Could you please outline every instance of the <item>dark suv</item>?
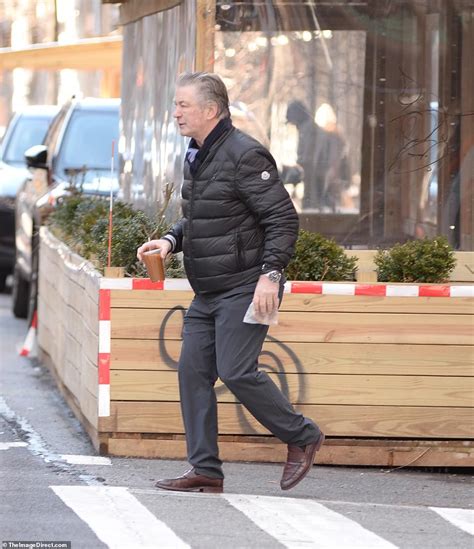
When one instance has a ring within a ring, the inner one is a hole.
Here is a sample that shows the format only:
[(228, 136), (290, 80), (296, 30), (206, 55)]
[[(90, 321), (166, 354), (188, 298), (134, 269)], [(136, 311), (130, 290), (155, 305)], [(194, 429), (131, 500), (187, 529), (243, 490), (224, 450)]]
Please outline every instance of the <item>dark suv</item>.
[(116, 177), (110, 177), (112, 142), (118, 143), (120, 101), (116, 99), (85, 98), (80, 100), (74, 99), (62, 108), (51, 124), (42, 145), (33, 146), (25, 152), (25, 159), (32, 175), (18, 191), (16, 198), (15, 216), (16, 222), (16, 254), (14, 272), (12, 309), (15, 316), (25, 318), (36, 308), (37, 278), (39, 259), (39, 228), (54, 207), (58, 198), (68, 193), (68, 189), (73, 185), (79, 186), (85, 194), (98, 195), (108, 195), (112, 189), (115, 194), (118, 189), (118, 181)]

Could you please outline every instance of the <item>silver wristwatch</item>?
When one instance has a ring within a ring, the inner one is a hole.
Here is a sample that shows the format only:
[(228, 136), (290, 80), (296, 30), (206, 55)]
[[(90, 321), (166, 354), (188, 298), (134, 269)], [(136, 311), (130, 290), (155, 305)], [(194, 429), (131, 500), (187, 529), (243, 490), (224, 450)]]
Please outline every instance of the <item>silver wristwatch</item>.
[(273, 270), (262, 274), (268, 277), (268, 278), (271, 282), (278, 283), (280, 282), (282, 275), (282, 273), (276, 270)]

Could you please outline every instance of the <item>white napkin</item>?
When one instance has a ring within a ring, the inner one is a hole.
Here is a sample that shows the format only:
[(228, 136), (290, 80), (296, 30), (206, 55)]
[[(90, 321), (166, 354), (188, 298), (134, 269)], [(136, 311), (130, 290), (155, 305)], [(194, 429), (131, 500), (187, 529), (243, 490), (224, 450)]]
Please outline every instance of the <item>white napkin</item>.
[(276, 325), (278, 324), (278, 309), (275, 309), (272, 313), (260, 314), (256, 313), (254, 307), (253, 302), (251, 302), (244, 317), (243, 321), (244, 323), (253, 324)]

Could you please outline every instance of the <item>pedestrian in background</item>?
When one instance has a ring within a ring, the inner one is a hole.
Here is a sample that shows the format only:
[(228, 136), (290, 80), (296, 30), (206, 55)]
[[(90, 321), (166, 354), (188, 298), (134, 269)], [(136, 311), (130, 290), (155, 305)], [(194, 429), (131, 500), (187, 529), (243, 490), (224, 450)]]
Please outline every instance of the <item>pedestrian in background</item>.
[(170, 253), (183, 252), (185, 270), (195, 295), (184, 320), (182, 349), (178, 369), (181, 406), (186, 435), (188, 460), (192, 468), (181, 476), (157, 481), (156, 486), (163, 489), (185, 491), (222, 492), (224, 476), (218, 450), (217, 404), (214, 385), (218, 377), (260, 423), (288, 446), (288, 456), (281, 480), (281, 489), (291, 489), (307, 474), (324, 439), (322, 432), (311, 420), (296, 412), (267, 374), (258, 369), (258, 359), (269, 325), (244, 323), (243, 319), (252, 302), (257, 315), (269, 315), (277, 311), (283, 292), (283, 272), (293, 253), (298, 231), (298, 217), (288, 194), (281, 183), (273, 157), (259, 142), (234, 127), (230, 118), (227, 89), (218, 75), (200, 72), (182, 74), (177, 81), (174, 115), (182, 135), (191, 138), (185, 159), (182, 204), (183, 216), (162, 239), (146, 242), (136, 252), (141, 261), (144, 252), (159, 248), (163, 259)]
[(295, 125), (298, 131), (297, 164), (301, 167), (303, 172), (304, 192), (302, 207), (303, 210), (312, 209), (318, 209), (322, 210), (325, 202), (324, 192), (326, 175), (328, 170), (326, 148), (327, 150), (327, 133), (315, 123), (314, 119), (309, 110), (301, 101), (296, 100), (289, 103), (286, 116), (288, 123)]
[(306, 105), (300, 101), (296, 100), (289, 103), (286, 116), (287, 122), (296, 125), (298, 132), (297, 163), (303, 169), (304, 193), (302, 204), (302, 210), (316, 209), (322, 212), (327, 210), (334, 213), (341, 207), (341, 194), (348, 189), (351, 180), (347, 144), (340, 129), (337, 125), (334, 111), (330, 105), (325, 103), (318, 109), (317, 116), (320, 111), (324, 116), (324, 127), (317, 124)]

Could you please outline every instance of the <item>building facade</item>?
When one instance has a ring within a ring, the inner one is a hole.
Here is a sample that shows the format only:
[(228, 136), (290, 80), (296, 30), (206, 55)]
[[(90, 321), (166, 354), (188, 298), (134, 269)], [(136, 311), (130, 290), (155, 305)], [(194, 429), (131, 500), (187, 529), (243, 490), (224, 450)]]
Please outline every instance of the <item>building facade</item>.
[(0, 128), (6, 126), (12, 113), (29, 104), (61, 104), (76, 94), (95, 96), (104, 95), (103, 70), (91, 70), (84, 59), (84, 70), (69, 67), (69, 61), (58, 51), (55, 64), (41, 62), (36, 49), (35, 56), (36, 64), (19, 62), (16, 67), (4, 63), (2, 53), (6, 51), (22, 51), (27, 53), (28, 48), (36, 48), (46, 45), (71, 45), (80, 40), (108, 35), (118, 27), (118, 6), (105, 6), (98, 0), (12, 0), (0, 4), (0, 84)]

